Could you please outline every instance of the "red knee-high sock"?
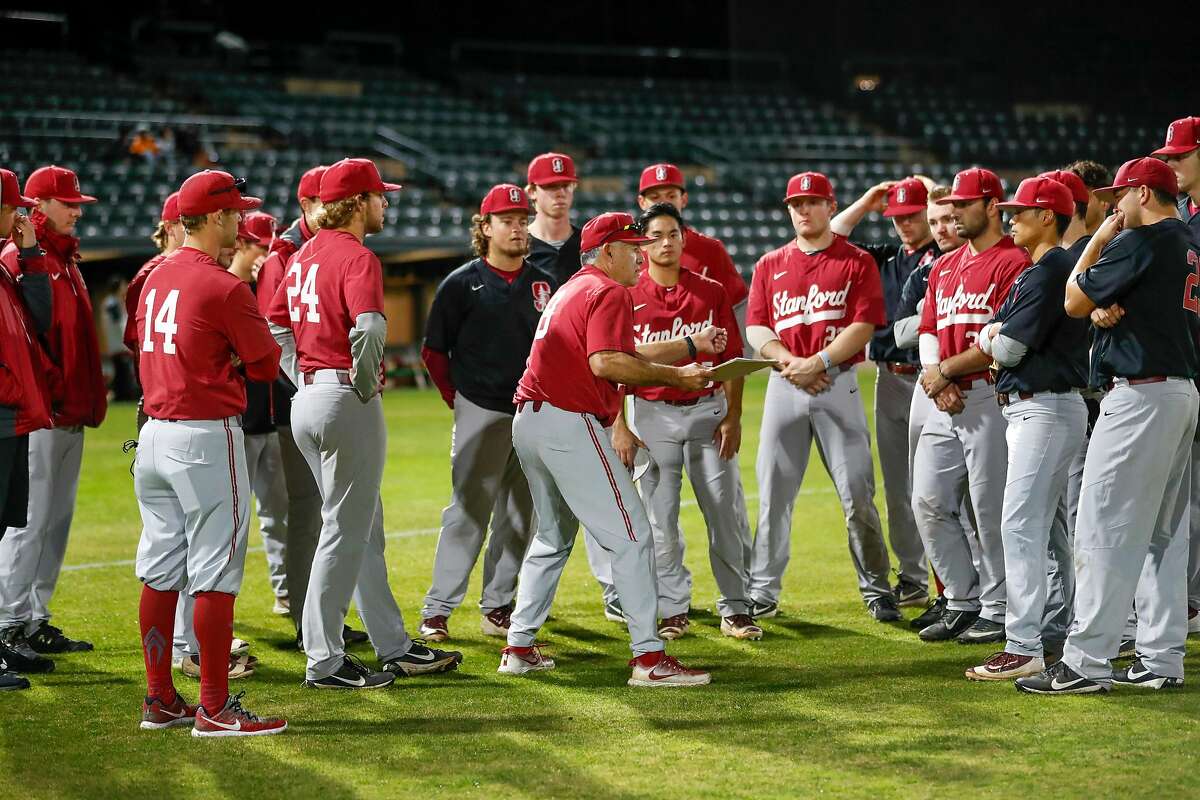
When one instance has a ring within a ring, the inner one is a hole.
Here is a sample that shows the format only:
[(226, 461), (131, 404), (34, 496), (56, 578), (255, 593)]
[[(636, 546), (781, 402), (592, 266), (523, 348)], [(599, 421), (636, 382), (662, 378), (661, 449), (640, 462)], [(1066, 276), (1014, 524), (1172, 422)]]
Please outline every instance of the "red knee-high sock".
[(160, 699), (165, 705), (174, 702), (175, 696), (172, 673), (172, 648), (175, 614), (178, 592), (172, 591), (158, 591), (144, 584), (139, 606), (139, 620), (142, 639), (142, 647), (147, 677), (147, 697)]
[(195, 595), (194, 614), (194, 628), (200, 652), (200, 703), (207, 712), (214, 714), (222, 709), (228, 697), (228, 676), (235, 597), (230, 594), (218, 592), (203, 592)]
[(933, 575), (939, 597), (943, 596), (945, 587), (939, 576), (934, 571)]

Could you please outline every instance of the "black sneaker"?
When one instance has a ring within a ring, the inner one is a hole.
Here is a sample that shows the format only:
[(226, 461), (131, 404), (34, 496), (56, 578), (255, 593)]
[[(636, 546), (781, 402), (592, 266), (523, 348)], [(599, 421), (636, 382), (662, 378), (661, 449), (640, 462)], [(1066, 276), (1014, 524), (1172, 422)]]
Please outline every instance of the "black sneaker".
[(1015, 684), (1017, 690), (1025, 693), (1044, 694), (1079, 694), (1106, 693), (1110, 691), (1108, 686), (1085, 678), (1060, 661), (1039, 674), (1016, 679)]
[(362, 661), (355, 657), (347, 654), (344, 658), (342, 666), (334, 673), (321, 679), (305, 680), (304, 686), (311, 688), (337, 690), (355, 690), (383, 688), (392, 684), (396, 676), (390, 672), (374, 672), (365, 666)]
[(940, 620), (946, 609), (947, 599), (943, 596), (939, 596), (929, 604), (924, 612), (909, 622), (910, 626), (918, 631), (928, 627)]
[(627, 622), (618, 598), (605, 603), (604, 608), (604, 615), (607, 620), (621, 624), (626, 624)]
[(365, 644), (369, 642), (369, 637), (366, 632), (353, 629), (348, 626), (344, 626), (343, 633), (344, 647), (350, 647)]
[(868, 603), (868, 610), (875, 621), (882, 622), (893, 622), (898, 621), (902, 618), (895, 599), (891, 596), (882, 596), (871, 599)]
[(73, 640), (64, 635), (61, 629), (43, 621), (33, 635), (27, 637), (30, 645), (35, 652), (42, 654), (55, 654), (93, 651), (94, 647), (92, 643), (81, 640)]
[(383, 669), (397, 677), (402, 677), (451, 671), (456, 669), (463, 659), (462, 653), (457, 651), (445, 651), (427, 647), (423, 639), (413, 639), (411, 649), (402, 656), (383, 665)]
[(1118, 654), (1114, 657), (1117, 659), (1132, 658), (1136, 656), (1136, 643), (1135, 639), (1124, 639), (1120, 642)]
[(54, 672), (55, 662), (40, 655), (31, 648), (23, 633), (22, 628), (18, 625), (0, 632), (0, 655), (4, 660), (9, 670), (24, 673), (45, 673)]
[(772, 618), (778, 615), (778, 607), (777, 603), (764, 601), (752, 600), (751, 603), (750, 616), (756, 619)]
[(956, 637), (956, 641), (961, 644), (994, 643), (1005, 641), (1005, 625), (979, 617), (965, 630)]
[(31, 688), (28, 680), (22, 676), (14, 672), (4, 671), (3, 666), (3, 659), (0, 659), (0, 691), (14, 691), (27, 689)]
[(929, 601), (928, 590), (920, 585), (901, 576), (893, 590), (897, 605), (901, 607), (914, 607), (926, 605)]
[(1144, 666), (1140, 658), (1135, 658), (1130, 665), (1113, 671), (1113, 682), (1120, 685), (1154, 689), (1175, 688), (1183, 686), (1184, 681), (1182, 677), (1166, 677), (1153, 673)]
[(956, 637), (971, 626), (978, 617), (979, 611), (964, 611), (947, 609), (938, 621), (923, 629), (919, 633), (919, 637), (925, 641), (947, 641)]

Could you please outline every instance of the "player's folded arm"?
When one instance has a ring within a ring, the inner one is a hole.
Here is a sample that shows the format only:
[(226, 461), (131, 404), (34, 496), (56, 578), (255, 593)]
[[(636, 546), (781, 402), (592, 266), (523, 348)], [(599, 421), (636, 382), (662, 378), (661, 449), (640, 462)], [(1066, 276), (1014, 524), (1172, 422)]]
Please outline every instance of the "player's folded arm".
[[(1086, 318), (1096, 307), (1107, 308), (1117, 302), (1124, 293), (1140, 279), (1148, 264), (1149, 258), (1139, 258), (1133, 231), (1123, 231), (1101, 250), (1099, 257), (1093, 264), (1082, 271), (1077, 270), (1067, 279), (1064, 307), (1068, 315), (1074, 318)], [(1087, 260), (1091, 244), (1080, 258), (1081, 265)]]

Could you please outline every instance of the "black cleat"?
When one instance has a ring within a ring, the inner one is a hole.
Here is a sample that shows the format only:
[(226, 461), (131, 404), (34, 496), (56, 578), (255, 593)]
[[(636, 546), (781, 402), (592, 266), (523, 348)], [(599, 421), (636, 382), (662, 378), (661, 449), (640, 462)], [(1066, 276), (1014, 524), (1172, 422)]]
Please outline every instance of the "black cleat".
[(344, 646), (347, 647), (361, 645), (369, 642), (369, 637), (367, 633), (353, 629), (348, 626), (344, 626), (343, 633)]
[(0, 691), (14, 691), (28, 689), (30, 688), (30, 683), (26, 678), (13, 672), (3, 671), (2, 666), (4, 661), (0, 658)]
[(964, 631), (956, 637), (956, 641), (962, 644), (993, 643), (1005, 641), (1005, 625), (979, 617)]
[(402, 656), (383, 665), (383, 669), (397, 677), (402, 677), (451, 671), (456, 669), (463, 659), (462, 653), (457, 651), (445, 651), (427, 647), (422, 639), (414, 639), (410, 650)]
[(756, 619), (772, 618), (778, 615), (778, 607), (777, 603), (764, 601), (752, 600), (751, 603), (750, 616)]
[(928, 627), (940, 620), (945, 611), (947, 602), (944, 596), (940, 596), (929, 604), (924, 612), (909, 622), (910, 626), (918, 631)]
[(613, 600), (605, 603), (604, 608), (604, 615), (607, 620), (621, 624), (628, 624), (621, 606), (619, 600)]
[(1120, 685), (1154, 689), (1178, 688), (1183, 686), (1184, 681), (1182, 677), (1168, 677), (1155, 674), (1144, 666), (1140, 658), (1135, 658), (1129, 666), (1114, 670), (1113, 675), (1113, 682)]
[(383, 688), (392, 684), (396, 676), (390, 672), (374, 672), (365, 666), (362, 661), (351, 655), (345, 655), (342, 666), (335, 672), (328, 676), (314, 680), (305, 680), (304, 685), (309, 688), (336, 690), (358, 690)]
[(979, 611), (960, 611), (947, 609), (938, 621), (920, 631), (919, 636), (923, 641), (947, 641), (956, 637), (970, 627), (978, 617)]
[(908, 607), (925, 606), (929, 601), (928, 592), (926, 588), (901, 576), (893, 590), (897, 605), (901, 607)]
[(93, 651), (94, 647), (92, 643), (81, 640), (73, 640), (64, 635), (61, 629), (43, 621), (33, 635), (27, 637), (30, 645), (35, 652), (42, 654), (56, 654)]
[(882, 596), (871, 599), (868, 603), (868, 611), (875, 621), (880, 622), (892, 622), (899, 621), (902, 617), (895, 600), (892, 596)]
[(31, 648), (23, 633), (22, 628), (18, 625), (0, 632), (0, 656), (7, 665), (8, 670), (24, 673), (45, 673), (54, 672), (55, 662), (40, 655)]
[(1132, 658), (1136, 656), (1136, 640), (1132, 639), (1124, 639), (1120, 642), (1118, 654), (1114, 658), (1119, 659)]
[(1102, 694), (1110, 691), (1108, 686), (1085, 678), (1074, 671), (1064, 663), (1060, 661), (1039, 674), (1020, 678), (1015, 681), (1016, 690), (1026, 693), (1043, 694)]

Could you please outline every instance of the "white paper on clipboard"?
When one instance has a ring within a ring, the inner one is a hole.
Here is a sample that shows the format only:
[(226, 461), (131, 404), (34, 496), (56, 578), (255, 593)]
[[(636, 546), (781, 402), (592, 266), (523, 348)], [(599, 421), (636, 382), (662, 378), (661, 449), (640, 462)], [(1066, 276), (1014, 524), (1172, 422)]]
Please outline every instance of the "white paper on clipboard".
[(778, 362), (768, 359), (734, 358), (712, 368), (714, 380), (720, 382), (728, 381), (748, 375), (759, 370), (775, 366)]

